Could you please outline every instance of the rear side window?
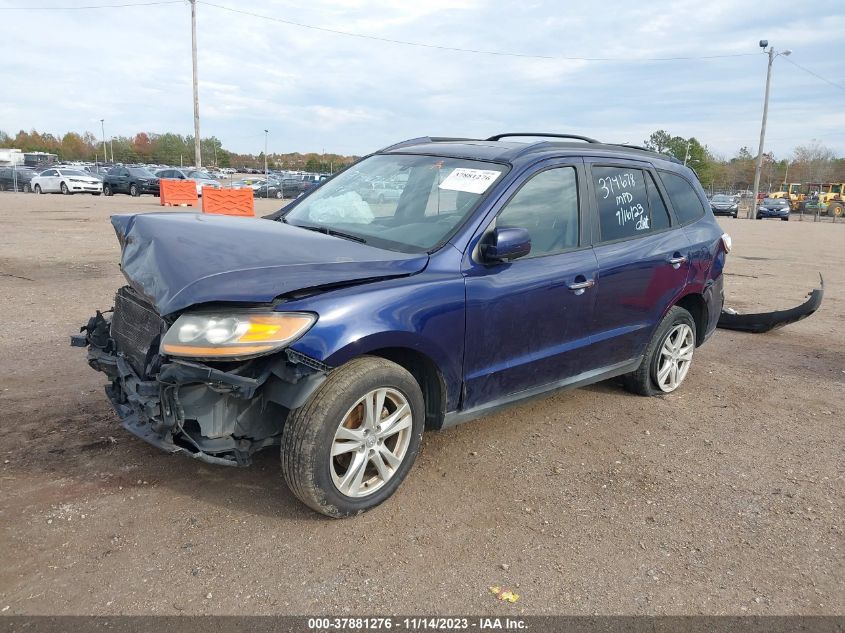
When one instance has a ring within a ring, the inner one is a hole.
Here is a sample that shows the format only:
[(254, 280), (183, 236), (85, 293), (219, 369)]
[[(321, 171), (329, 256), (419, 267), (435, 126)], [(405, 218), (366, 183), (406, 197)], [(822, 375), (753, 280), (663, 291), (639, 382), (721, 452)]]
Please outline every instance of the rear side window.
[(592, 172), (600, 224), (601, 241), (607, 242), (630, 238), (652, 233), (670, 227), (668, 213), (650, 174), (641, 170), (624, 167), (593, 167)]
[(705, 210), (703, 205), (694, 188), (685, 178), (669, 172), (660, 172), (663, 183), (678, 220), (680, 224), (685, 225), (693, 222), (704, 216)]

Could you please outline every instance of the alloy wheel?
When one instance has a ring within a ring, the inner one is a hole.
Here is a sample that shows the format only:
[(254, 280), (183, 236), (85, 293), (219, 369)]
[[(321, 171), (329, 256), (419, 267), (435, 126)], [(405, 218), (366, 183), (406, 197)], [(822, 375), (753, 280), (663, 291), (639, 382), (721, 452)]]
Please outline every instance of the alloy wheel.
[(686, 376), (691, 363), (695, 346), (694, 332), (688, 324), (681, 323), (674, 326), (664, 340), (660, 350), (655, 382), (661, 391), (665, 393), (671, 392), (678, 388)]
[(334, 436), (330, 456), (330, 471), (333, 482), (339, 492), (349, 497), (367, 497), (382, 488), (395, 474), (406, 456), (412, 435), (412, 413), (407, 398), (398, 390), (387, 388), (380, 388), (368, 392), (355, 403), (344, 416)]

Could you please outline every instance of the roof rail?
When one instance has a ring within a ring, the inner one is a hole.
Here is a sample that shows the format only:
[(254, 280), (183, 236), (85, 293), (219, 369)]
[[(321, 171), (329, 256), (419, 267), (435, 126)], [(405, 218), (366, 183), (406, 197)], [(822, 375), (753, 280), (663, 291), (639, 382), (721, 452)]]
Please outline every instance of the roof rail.
[(426, 143), (437, 142), (464, 141), (478, 140), (474, 139), (457, 137), (432, 137), (425, 136), (405, 140), (380, 149), (378, 152), (384, 152), (410, 146)]
[(597, 140), (589, 137), (579, 135), (550, 133), (524, 132), (520, 132), (518, 133), (503, 133), (492, 136), (484, 140), (491, 141), (497, 141), (507, 137), (537, 137), (556, 138), (580, 140), (589, 143), (601, 143)]

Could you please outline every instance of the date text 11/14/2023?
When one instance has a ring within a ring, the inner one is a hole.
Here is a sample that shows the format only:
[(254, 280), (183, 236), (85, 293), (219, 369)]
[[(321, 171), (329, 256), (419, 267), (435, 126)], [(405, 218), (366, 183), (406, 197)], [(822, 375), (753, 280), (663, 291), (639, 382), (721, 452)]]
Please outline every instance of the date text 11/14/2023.
[(409, 617), (323, 617), (307, 618), (307, 629), (317, 631), (354, 631), (377, 630), (409, 630), (413, 631), (430, 630), (492, 630), (515, 631), (528, 629), (528, 625), (525, 619), (517, 617), (427, 617), (423, 616)]

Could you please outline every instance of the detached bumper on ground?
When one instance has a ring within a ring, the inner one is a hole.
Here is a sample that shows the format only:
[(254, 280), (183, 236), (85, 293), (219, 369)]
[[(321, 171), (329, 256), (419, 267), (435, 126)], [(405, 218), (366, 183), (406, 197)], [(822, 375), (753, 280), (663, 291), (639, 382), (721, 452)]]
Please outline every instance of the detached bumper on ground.
[(817, 311), (821, 305), (824, 294), (824, 282), (820, 273), (820, 286), (809, 293), (806, 301), (800, 305), (790, 309), (763, 313), (745, 314), (740, 314), (728, 308), (723, 309), (718, 322), (718, 328), (758, 333), (764, 333), (807, 318)]

